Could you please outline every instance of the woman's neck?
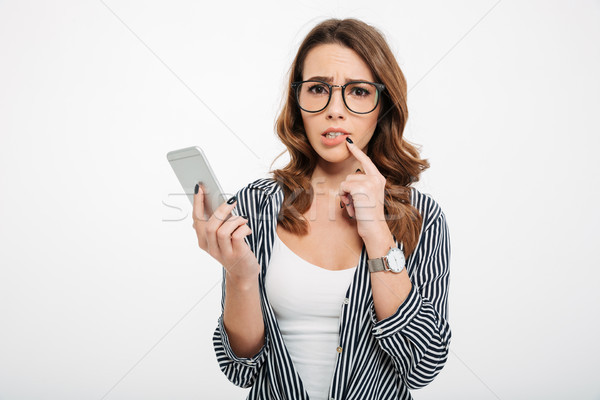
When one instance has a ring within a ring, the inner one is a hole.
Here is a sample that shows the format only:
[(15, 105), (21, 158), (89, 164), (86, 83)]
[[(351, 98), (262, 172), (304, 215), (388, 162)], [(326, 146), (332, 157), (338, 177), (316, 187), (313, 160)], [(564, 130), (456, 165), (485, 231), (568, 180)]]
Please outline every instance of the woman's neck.
[(315, 191), (319, 191), (321, 193), (328, 193), (329, 191), (338, 192), (340, 184), (346, 179), (348, 175), (355, 173), (358, 168), (361, 168), (361, 163), (352, 156), (342, 162), (336, 163), (322, 162), (317, 164), (311, 176), (311, 182)]

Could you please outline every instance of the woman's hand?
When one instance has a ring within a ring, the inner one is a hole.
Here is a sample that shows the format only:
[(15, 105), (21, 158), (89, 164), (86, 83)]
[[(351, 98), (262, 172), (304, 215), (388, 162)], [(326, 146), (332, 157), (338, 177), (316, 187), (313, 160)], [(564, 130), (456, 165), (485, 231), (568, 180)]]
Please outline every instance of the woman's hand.
[(199, 247), (210, 254), (214, 258), (225, 268), (230, 279), (240, 282), (256, 279), (260, 269), (259, 265), (255, 256), (244, 240), (246, 236), (252, 233), (251, 229), (246, 225), (247, 219), (240, 216), (231, 216), (231, 212), (235, 206), (235, 201), (230, 204), (226, 202), (219, 206), (214, 212), (212, 216), (208, 216), (205, 206), (205, 198), (202, 186), (200, 185), (197, 192), (194, 196), (193, 207), (193, 227), (196, 231)]
[(385, 217), (384, 204), (385, 187), (386, 181), (385, 177), (380, 173), (375, 165), (367, 155), (354, 144), (346, 141), (346, 144), (349, 150), (361, 164), (362, 171), (358, 170), (354, 173), (349, 175), (340, 185), (339, 194), (342, 201), (345, 205), (349, 216), (356, 219), (358, 233), (363, 239), (389, 230)]

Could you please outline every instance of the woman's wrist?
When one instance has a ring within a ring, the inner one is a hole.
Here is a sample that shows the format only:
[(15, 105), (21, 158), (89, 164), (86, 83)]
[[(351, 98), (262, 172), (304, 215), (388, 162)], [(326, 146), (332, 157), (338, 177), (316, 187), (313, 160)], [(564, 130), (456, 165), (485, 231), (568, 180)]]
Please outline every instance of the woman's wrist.
[(244, 292), (252, 290), (258, 286), (258, 275), (254, 276), (237, 276), (226, 271), (226, 286), (236, 290), (236, 292)]
[(385, 224), (378, 227), (378, 229), (368, 233), (363, 236), (363, 241), (367, 250), (368, 258), (371, 259), (385, 256), (391, 247), (395, 245), (394, 238), (387, 224)]

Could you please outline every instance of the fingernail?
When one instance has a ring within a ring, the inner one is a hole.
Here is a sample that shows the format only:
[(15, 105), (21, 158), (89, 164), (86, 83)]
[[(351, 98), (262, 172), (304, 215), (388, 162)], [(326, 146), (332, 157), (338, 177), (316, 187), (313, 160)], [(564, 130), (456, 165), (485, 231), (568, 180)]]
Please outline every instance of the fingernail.
[(343, 204), (341, 200), (340, 201), (340, 208), (343, 208)]
[(234, 196), (230, 198), (227, 202), (227, 204), (231, 205), (232, 204), (237, 200), (236, 196)]
[(352, 143), (354, 142), (349, 138), (351, 137), (346, 137), (347, 142)]
[(196, 183), (194, 191), (196, 195), (197, 194), (198, 194), (199, 189), (199, 185), (197, 184)]

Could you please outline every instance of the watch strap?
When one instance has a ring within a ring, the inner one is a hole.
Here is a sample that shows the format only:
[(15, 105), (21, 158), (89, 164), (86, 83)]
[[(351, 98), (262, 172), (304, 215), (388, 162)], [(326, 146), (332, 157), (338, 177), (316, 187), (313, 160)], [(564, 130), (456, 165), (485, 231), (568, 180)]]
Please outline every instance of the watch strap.
[(386, 270), (384, 261), (384, 257), (380, 257), (375, 259), (367, 260), (368, 268), (370, 272), (377, 272)]

